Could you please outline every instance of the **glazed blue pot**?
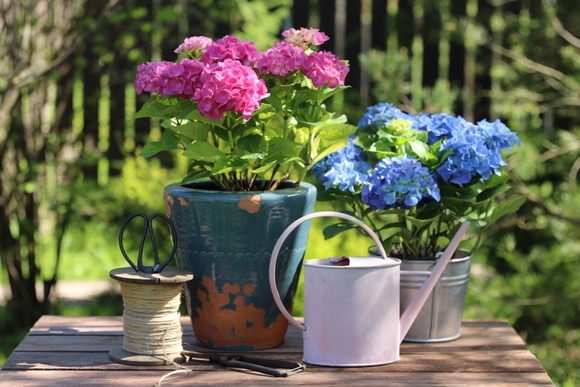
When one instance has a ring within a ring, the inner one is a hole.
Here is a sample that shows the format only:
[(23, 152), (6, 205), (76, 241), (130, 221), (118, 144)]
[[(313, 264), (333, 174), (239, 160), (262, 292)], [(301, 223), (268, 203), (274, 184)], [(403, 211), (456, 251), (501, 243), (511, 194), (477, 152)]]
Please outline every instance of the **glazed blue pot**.
[[(178, 238), (176, 255), (178, 267), (193, 271), (194, 279), (186, 283), (185, 291), (188, 310), (198, 343), (205, 347), (217, 349), (240, 350), (260, 349), (274, 347), (282, 343), (288, 326), (287, 321), (276, 306), (269, 287), (268, 268), (271, 253), (276, 242), (285, 229), (298, 218), (313, 212), (316, 196), (316, 188), (306, 182), (297, 186), (292, 181), (276, 191), (236, 192), (218, 191), (210, 181), (198, 181), (183, 186), (178, 183), (165, 187), (165, 201), (167, 214), (176, 227)], [(291, 311), (308, 237), (310, 221), (301, 225), (285, 242), (277, 264), (276, 279), (284, 305)]]

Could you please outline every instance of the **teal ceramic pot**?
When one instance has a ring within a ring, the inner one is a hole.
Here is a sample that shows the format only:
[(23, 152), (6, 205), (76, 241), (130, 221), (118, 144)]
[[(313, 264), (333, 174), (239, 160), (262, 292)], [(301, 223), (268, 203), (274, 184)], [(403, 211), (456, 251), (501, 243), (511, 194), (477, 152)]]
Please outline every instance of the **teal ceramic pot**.
[[(282, 188), (274, 191), (248, 192), (231, 192), (217, 191), (210, 181), (199, 181), (182, 186), (177, 183), (165, 187), (165, 201), (167, 214), (176, 227), (178, 238), (176, 255), (178, 267), (193, 271), (194, 279), (186, 283), (185, 291), (188, 310), (198, 343), (205, 347), (217, 349), (244, 350), (269, 348), (279, 345), (283, 342), (288, 323), (276, 306), (269, 287), (268, 268), (271, 253), (276, 242), (285, 229), (298, 218), (313, 212), (316, 196), (316, 189), (312, 184), (287, 182)], [(311, 222), (305, 222), (286, 240), (279, 256), (276, 275), (278, 287), (285, 306), (291, 311)]]

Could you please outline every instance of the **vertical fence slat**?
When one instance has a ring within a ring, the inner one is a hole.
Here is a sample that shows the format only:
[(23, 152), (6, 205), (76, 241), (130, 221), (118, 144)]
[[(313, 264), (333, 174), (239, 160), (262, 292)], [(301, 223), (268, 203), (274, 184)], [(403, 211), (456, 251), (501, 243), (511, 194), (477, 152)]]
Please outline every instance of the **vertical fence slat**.
[(82, 132), (84, 128), (84, 91), (83, 72), (82, 68), (79, 68), (75, 71), (73, 84), (72, 105), (73, 112), (72, 123), (72, 132), (75, 139), (77, 139)]
[(424, 54), (423, 37), (424, 15), (424, 7), (423, 0), (415, 0), (413, 6), (413, 12), (415, 31), (412, 46), (412, 56), (411, 85), (412, 83), (411, 98), (413, 108), (416, 112), (420, 112), (422, 110), (423, 78), (423, 62)]
[(478, 11), (478, 0), (467, 0), (466, 6), (467, 24), (468, 29), (465, 33), (465, 52), (464, 75), (463, 100), (463, 116), (467, 121), (474, 122), (475, 91), (476, 65), (477, 41), (474, 36), (470, 36), (469, 25), (475, 25)]
[(450, 0), (439, 0), (439, 11), (441, 23), (440, 32), (438, 66), (438, 75), (440, 80), (448, 81), (449, 77), (450, 49), (450, 33), (448, 27), (451, 18), (450, 15)]
[(398, 32), (396, 22), (399, 9), (399, 0), (388, 0), (387, 7), (387, 24), (388, 28), (387, 47), (386, 57), (389, 62), (386, 67), (387, 78), (391, 81), (391, 86), (388, 91), (389, 95), (389, 101), (395, 103), (398, 101), (398, 82), (394, 81), (397, 71), (397, 65), (395, 59), (397, 57), (399, 49)]
[[(334, 25), (335, 23), (334, 32), (334, 52), (339, 58), (344, 59), (345, 57), (346, 33), (346, 0), (336, 0), (335, 6)], [(332, 111), (342, 111), (344, 107), (344, 93), (339, 93), (332, 97)]]
[[(372, 18), (373, 0), (361, 0), (361, 7), (360, 19), (361, 25), (361, 37), (360, 39), (361, 53), (364, 54), (368, 53), (371, 47), (372, 39), (372, 24), (373, 16)], [(362, 104), (365, 105), (368, 103), (370, 83), (368, 74), (363, 67), (361, 68), (360, 75), (360, 96)]]
[[(496, 120), (499, 115), (499, 96), (501, 92), (501, 78), (498, 73), (502, 64), (502, 58), (500, 54), (494, 50), (491, 53), (491, 64), (490, 73), (491, 83), (490, 106), (490, 114), (491, 120)], [(505, 28), (505, 22), (503, 16), (503, 5), (499, 3), (496, 7), (492, 15), (491, 21), (490, 23), (492, 31), (492, 40), (494, 44), (501, 45), (503, 40), (503, 35)]]
[(105, 153), (109, 149), (110, 143), (109, 139), (110, 133), (110, 94), (109, 75), (105, 73), (101, 75), (100, 82), (100, 94), (98, 104), (98, 148), (101, 154), (98, 163), (97, 181), (99, 185), (107, 185), (109, 178), (109, 161)]
[(135, 119), (133, 118), (136, 112), (136, 93), (132, 84), (125, 84), (124, 97), (125, 101), (124, 118), (125, 123), (124, 130), (124, 140), (123, 147), (124, 151), (130, 153), (135, 149)]
[[(153, 9), (152, 16), (153, 17), (152, 24), (153, 26), (151, 40), (151, 45), (152, 61), (162, 61), (162, 45), (163, 37), (161, 25), (157, 18), (157, 15), (160, 10), (162, 6), (162, 0), (153, 0), (152, 9)], [(150, 132), (149, 134), (150, 140), (156, 141), (160, 140), (161, 136), (160, 121), (154, 118), (150, 118)]]

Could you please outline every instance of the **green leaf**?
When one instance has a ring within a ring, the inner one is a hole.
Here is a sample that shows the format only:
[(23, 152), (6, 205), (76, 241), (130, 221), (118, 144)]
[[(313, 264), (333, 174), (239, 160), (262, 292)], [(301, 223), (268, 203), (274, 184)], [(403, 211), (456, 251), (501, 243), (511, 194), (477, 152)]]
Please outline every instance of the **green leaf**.
[(322, 125), (318, 132), (318, 136), (322, 139), (331, 140), (339, 139), (350, 136), (356, 132), (357, 127), (353, 125), (338, 123), (332, 123), (328, 124)]
[(296, 149), (301, 145), (284, 138), (277, 138), (270, 141), (270, 149), (267, 156), (264, 160), (264, 164), (275, 162), (279, 159), (284, 156), (288, 156), (293, 157), (297, 155)]
[(207, 141), (208, 137), (208, 133), (210, 129), (210, 126), (206, 124), (198, 122), (191, 121), (187, 123), (182, 125), (169, 126), (169, 128), (173, 131), (189, 139), (196, 141)]
[(210, 171), (206, 170), (199, 170), (187, 176), (183, 179), (181, 183), (182, 185), (194, 180), (197, 180), (210, 177), (213, 175)]
[(345, 139), (337, 142), (325, 149), (320, 153), (312, 160), (308, 166), (307, 170), (309, 170), (318, 162), (328, 155), (348, 145), (348, 140), (346, 137)]
[(215, 127), (213, 130), (214, 134), (217, 135), (218, 138), (228, 143), (229, 143), (229, 141), (228, 130), (220, 127)]
[(264, 142), (260, 148), (256, 150), (256, 153), (247, 154), (242, 156), (242, 159), (263, 159), (268, 155), (269, 149), (269, 142)]
[(180, 101), (173, 105), (167, 106), (163, 112), (162, 115), (164, 117), (176, 117), (182, 114), (186, 108), (187, 110), (191, 105), (195, 106), (197, 104), (196, 103), (190, 100), (180, 100)]
[(274, 108), (277, 112), (282, 113), (283, 109), (281, 100), (275, 95), (271, 93), (269, 97), (265, 98), (264, 101), (274, 107)]
[(155, 100), (150, 102), (145, 103), (142, 107), (134, 116), (135, 119), (140, 118), (163, 118), (163, 113), (167, 107), (167, 105)]
[(347, 123), (348, 119), (346, 116), (346, 115), (343, 114), (335, 118), (330, 118), (328, 121), (328, 123)]
[(200, 122), (201, 122), (215, 126), (225, 129), (226, 128), (222, 126), (219, 121), (212, 120), (211, 118), (202, 116), (199, 111), (199, 110), (195, 109), (192, 111), (183, 118)]
[(503, 192), (508, 191), (511, 187), (511, 186), (507, 184), (502, 184), (500, 185), (491, 187), (484, 190), (480, 193), (478, 194), (476, 198), (476, 202), (482, 202), (492, 198)]
[(257, 134), (253, 134), (248, 136), (240, 138), (237, 143), (237, 145), (240, 149), (250, 153), (258, 153), (263, 137)]
[(408, 216), (404, 218), (409, 221), (415, 228), (420, 229), (429, 225), (437, 218), (425, 219), (418, 219), (414, 217)]
[(152, 156), (156, 154), (161, 151), (170, 149), (169, 145), (163, 141), (161, 142), (150, 142), (146, 144), (143, 148), (140, 153), (140, 156), (146, 157), (147, 158)]
[(353, 229), (358, 227), (356, 224), (352, 223), (337, 223), (339, 224), (335, 224), (325, 227), (323, 231), (323, 235), (325, 240), (331, 239), (332, 238), (336, 236), (345, 231)]
[(214, 146), (206, 142), (198, 141), (188, 146), (182, 155), (191, 158), (195, 160), (200, 160), (214, 163), (225, 156), (224, 153)]
[(193, 111), (197, 108), (197, 103), (192, 103), (185, 107), (185, 108), (176, 118), (179, 120), (181, 120), (185, 118)]
[(379, 231), (381, 231), (393, 228), (405, 228), (406, 226), (406, 224), (402, 222), (397, 222), (393, 223), (389, 223), (381, 228)]
[(178, 149), (179, 139), (176, 134), (176, 133), (170, 130), (166, 130), (164, 133), (164, 141), (168, 148), (169, 149)]
[(227, 155), (227, 156), (220, 158), (216, 163), (212, 171), (213, 174), (221, 174), (226, 173), (246, 167), (249, 164), (236, 155)]
[(492, 214), (488, 220), (488, 226), (492, 224), (492, 223), (496, 221), (504, 215), (508, 213), (517, 211), (525, 202), (527, 200), (527, 196), (517, 196), (507, 200), (494, 210)]
[[(431, 154), (427, 151), (429, 150), (428, 146), (424, 143), (419, 141), (413, 140), (409, 140), (408, 144), (413, 152), (417, 157), (418, 158), (422, 160), (426, 160), (430, 158), (427, 154)], [(437, 158), (431, 155), (431, 157), (436, 159)]]
[(262, 175), (271, 170), (275, 167), (276, 163), (277, 165), (278, 163), (274, 161), (267, 164), (263, 164), (259, 167), (254, 169), (253, 168), (251, 172), (257, 175)]
[(348, 86), (339, 86), (337, 87), (332, 89), (325, 87), (322, 92), (318, 99), (319, 104), (320, 103), (332, 96), (350, 87)]
[(510, 180), (510, 176), (506, 173), (502, 173), (502, 175), (500, 176), (493, 174), (490, 177), (485, 183), (485, 186), (488, 188), (494, 187), (505, 183)]

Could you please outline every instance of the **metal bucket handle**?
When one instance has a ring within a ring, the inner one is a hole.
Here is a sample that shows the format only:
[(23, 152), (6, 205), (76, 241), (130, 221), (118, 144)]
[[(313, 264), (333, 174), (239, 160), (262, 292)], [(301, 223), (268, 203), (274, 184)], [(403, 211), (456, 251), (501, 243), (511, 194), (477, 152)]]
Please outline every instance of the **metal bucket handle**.
[(305, 221), (316, 218), (329, 217), (336, 217), (351, 221), (355, 223), (363, 229), (372, 239), (376, 244), (383, 259), (387, 259), (387, 255), (377, 235), (364, 223), (355, 217), (342, 213), (330, 211), (324, 211), (320, 212), (314, 213), (302, 217), (293, 222), (282, 234), (278, 240), (272, 252), (269, 268), (269, 277), (271, 290), (275, 301), (282, 314), (288, 319), (291, 324), (305, 332), (307, 328), (292, 317), (283, 304), (276, 285), (275, 272), (277, 258), (283, 243), (292, 231)]

